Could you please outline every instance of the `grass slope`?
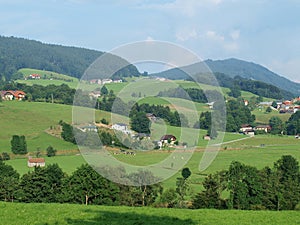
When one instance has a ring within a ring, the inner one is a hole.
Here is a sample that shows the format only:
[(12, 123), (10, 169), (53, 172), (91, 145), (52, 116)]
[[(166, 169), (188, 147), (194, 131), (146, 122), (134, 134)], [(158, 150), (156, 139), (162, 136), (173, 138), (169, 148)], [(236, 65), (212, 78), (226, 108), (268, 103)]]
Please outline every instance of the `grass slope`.
[(45, 133), (45, 130), (54, 125), (57, 125), (59, 120), (63, 120), (71, 123), (71, 107), (64, 105), (43, 103), (27, 102), (6, 101), (1, 104), (0, 111), (2, 118), (0, 121), (0, 126), (2, 131), (0, 134), (0, 140), (1, 152), (5, 151), (10, 153), (10, 141), (13, 135), (24, 135), (26, 136), (28, 151), (36, 151), (37, 148), (44, 150), (50, 145), (59, 150), (76, 149), (76, 146), (72, 144), (51, 136)]
[(6, 203), (0, 202), (0, 208), (1, 224), (17, 225), (22, 224), (27, 225), (42, 224), (53, 225), (51, 224), (94, 225), (98, 224), (107, 225), (130, 225), (134, 224), (145, 225), (160, 225), (164, 224), (181, 225), (214, 224), (262, 224), (297, 224), (300, 220), (300, 214), (296, 211), (249, 211), (225, 210), (203, 209), (199, 210), (179, 209), (154, 208), (144, 207), (137, 208), (129, 207), (103, 206), (92, 206), (61, 204), (32, 204), (10, 203)]
[[(33, 84), (45, 86), (52, 84), (54, 85), (58, 85), (65, 84), (72, 88), (76, 89), (77, 88), (79, 84), (79, 80), (76, 78), (64, 74), (54, 73), (56, 72), (41, 70), (28, 68), (24, 68), (17, 71), (23, 74), (24, 78), (30, 75), (31, 74), (38, 74), (42, 77), (40, 78), (42, 79), (34, 80), (35, 79), (29, 80), (20, 79), (15, 82), (22, 83), (32, 86)], [(91, 84), (87, 82), (81, 81), (80, 86), (81, 89), (91, 91), (100, 86), (96, 84)]]

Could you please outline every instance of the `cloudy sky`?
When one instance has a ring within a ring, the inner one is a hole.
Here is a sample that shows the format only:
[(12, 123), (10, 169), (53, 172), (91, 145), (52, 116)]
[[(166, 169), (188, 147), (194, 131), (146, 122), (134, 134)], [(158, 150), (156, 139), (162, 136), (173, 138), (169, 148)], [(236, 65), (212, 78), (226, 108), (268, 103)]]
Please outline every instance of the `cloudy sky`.
[(38, 40), (43, 42), (82, 47), (104, 51), (109, 51), (117, 46), (132, 42), (152, 39), (171, 42), (187, 48), (199, 55), (203, 59), (223, 59), (233, 57), (261, 64), (275, 72), (292, 80), (300, 82), (300, 0), (213, 0), (114, 0), (32, 0), (0, 0), (0, 35), (21, 37)]

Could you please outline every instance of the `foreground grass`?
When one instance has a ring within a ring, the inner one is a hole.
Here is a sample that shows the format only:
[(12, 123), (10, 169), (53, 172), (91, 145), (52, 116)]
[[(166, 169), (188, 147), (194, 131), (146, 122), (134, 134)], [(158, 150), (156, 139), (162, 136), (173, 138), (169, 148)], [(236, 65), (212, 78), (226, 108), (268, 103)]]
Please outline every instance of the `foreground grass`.
[(94, 225), (98, 224), (105, 225), (130, 225), (134, 224), (145, 225), (160, 225), (164, 224), (181, 225), (214, 224), (273, 224), (297, 224), (300, 220), (300, 213), (296, 211), (249, 211), (225, 210), (203, 209), (199, 210), (179, 209), (151, 208), (146, 207), (140, 208), (112, 206), (90, 206), (62, 204), (32, 204), (8, 203), (0, 202), (0, 209), (1, 225), (15, 225), (51, 224)]

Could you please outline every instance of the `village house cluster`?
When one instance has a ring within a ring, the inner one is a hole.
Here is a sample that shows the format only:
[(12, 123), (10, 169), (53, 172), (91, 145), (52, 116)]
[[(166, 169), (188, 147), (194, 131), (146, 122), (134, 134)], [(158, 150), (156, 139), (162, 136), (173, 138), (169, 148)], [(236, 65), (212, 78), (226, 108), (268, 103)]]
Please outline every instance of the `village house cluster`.
[(252, 136), (254, 136), (256, 131), (261, 131), (266, 133), (270, 132), (272, 128), (271, 127), (270, 125), (258, 125), (255, 127), (252, 126), (248, 124), (243, 124), (242, 126), (241, 124), (240, 132), (247, 135)]
[(0, 95), (2, 100), (7, 101), (17, 100), (20, 101), (24, 99), (26, 95), (26, 93), (22, 91), (18, 90), (10, 90), (6, 91), (0, 91)]
[(280, 113), (296, 113), (299, 109), (300, 111), (300, 104), (299, 106), (300, 100), (300, 96), (296, 98), (291, 100), (287, 100), (282, 102), (278, 102), (277, 105), (277, 109), (279, 112)]
[(278, 111), (278, 112), (283, 114), (284, 113), (288, 113), (292, 114), (295, 113), (300, 110), (300, 96), (291, 100), (277, 101), (276, 103), (276, 107), (273, 106), (273, 102), (262, 102), (259, 104), (260, 106), (273, 107), (273, 109)]
[(112, 83), (121, 83), (124, 82), (120, 79), (113, 80), (111, 79), (101, 79), (103, 80), (99, 79), (93, 79), (89, 81), (91, 85), (92, 84), (103, 84), (101, 85)]

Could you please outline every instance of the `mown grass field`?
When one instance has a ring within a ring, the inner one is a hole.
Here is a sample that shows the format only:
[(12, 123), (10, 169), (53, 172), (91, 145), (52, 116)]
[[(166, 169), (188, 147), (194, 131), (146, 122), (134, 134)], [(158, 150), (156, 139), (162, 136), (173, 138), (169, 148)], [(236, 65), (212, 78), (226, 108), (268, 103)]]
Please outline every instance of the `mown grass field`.
[(101, 85), (91, 84), (87, 82), (81, 81), (79, 84), (79, 79), (63, 74), (56, 73), (56, 72), (40, 70), (27, 68), (24, 68), (17, 71), (23, 74), (24, 78), (30, 75), (31, 74), (39, 74), (41, 77), (41, 79), (34, 80), (36, 79), (29, 80), (19, 79), (15, 82), (22, 83), (24, 83), (30, 86), (34, 84), (39, 85), (46, 86), (51, 84), (56, 85), (66, 84), (67, 85), (71, 88), (77, 89), (80, 83), (80, 88), (84, 90), (92, 91)]
[(47, 225), (97, 225), (95, 224), (108, 225), (161, 225), (167, 224), (174, 225), (203, 225), (212, 224), (233, 225), (231, 224), (250, 225), (254, 224), (260, 225), (273, 224), (271, 225), (294, 224), (298, 224), (300, 220), (300, 213), (296, 211), (249, 211), (202, 209), (198, 210), (157, 208), (141, 207), (140, 208), (112, 206), (91, 206), (64, 204), (34, 204), (8, 203), (0, 202), (0, 208), (1, 224), (6, 225)]
[(71, 122), (71, 107), (63, 105), (43, 103), (27, 102), (6, 101), (1, 103), (0, 112), (1, 117), (0, 124), (1, 129), (0, 136), (0, 152), (10, 152), (10, 141), (13, 135), (24, 135), (26, 136), (28, 151), (36, 151), (38, 147), (44, 150), (50, 145), (59, 150), (76, 149), (75, 145), (69, 143), (45, 133), (45, 130), (52, 126), (57, 125), (60, 120)]
[(281, 115), (278, 111), (274, 110), (273, 110), (269, 113), (266, 112), (267, 107), (261, 107), (263, 108), (258, 108), (253, 111), (252, 114), (254, 114), (256, 117), (256, 122), (258, 123), (267, 124), (269, 123), (269, 119), (273, 116), (279, 117), (283, 122), (287, 121), (290, 117), (292, 115), (288, 113), (282, 114)]

